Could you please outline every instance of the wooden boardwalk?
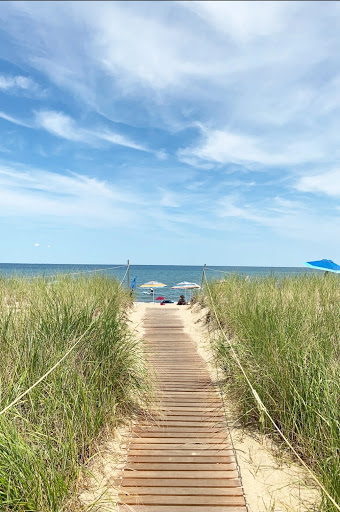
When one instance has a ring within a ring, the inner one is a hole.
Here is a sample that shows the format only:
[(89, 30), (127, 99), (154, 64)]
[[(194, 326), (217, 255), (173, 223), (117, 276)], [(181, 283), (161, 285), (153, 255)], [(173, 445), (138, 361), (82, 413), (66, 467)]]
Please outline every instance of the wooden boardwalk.
[(147, 354), (157, 373), (159, 390), (160, 408), (160, 415), (152, 421), (139, 422), (134, 429), (128, 453), (127, 465), (124, 470), (120, 496), (121, 503), (118, 508), (120, 512), (134, 511), (141, 512), (246, 512), (245, 502), (235, 460), (226, 427), (221, 400), (212, 383), (204, 361), (198, 354), (194, 342), (183, 330), (183, 325), (175, 308), (155, 307), (148, 308), (144, 319)]

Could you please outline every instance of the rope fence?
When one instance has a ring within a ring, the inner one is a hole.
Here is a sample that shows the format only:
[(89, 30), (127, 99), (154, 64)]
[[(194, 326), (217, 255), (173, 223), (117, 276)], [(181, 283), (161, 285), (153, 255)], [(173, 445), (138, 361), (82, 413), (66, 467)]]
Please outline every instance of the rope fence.
[(238, 272), (226, 271), (220, 270), (208, 267), (205, 267), (205, 270), (208, 270), (217, 272), (225, 274), (235, 274)]
[(123, 278), (120, 282), (119, 287), (121, 287), (129, 271), (129, 265), (128, 265), (125, 273)]
[(289, 448), (309, 474), (314, 481), (321, 489), (330, 501), (336, 508), (340, 512), (340, 506), (329, 493), (322, 483), (314, 473), (304, 461), (284, 434), (274, 420), (252, 384), (240, 361), (236, 352), (230, 340), (225, 332), (218, 316), (213, 298), (211, 292), (209, 284), (204, 271), (203, 275), (213, 311), (220, 331), (230, 348), (234, 359), (236, 363), (243, 375), (248, 385), (261, 412), (265, 414), (274, 428), (278, 433)]
[[(87, 273), (91, 273), (105, 271), (122, 268), (126, 267), (126, 265), (118, 265), (120, 266), (115, 266), (111, 267), (103, 268), (98, 269), (81, 271), (62, 274), (65, 275), (66, 276), (83, 274)], [(48, 279), (58, 277), (63, 273), (59, 273), (57, 274), (32, 276), (32, 279), (38, 279), (44, 277)]]

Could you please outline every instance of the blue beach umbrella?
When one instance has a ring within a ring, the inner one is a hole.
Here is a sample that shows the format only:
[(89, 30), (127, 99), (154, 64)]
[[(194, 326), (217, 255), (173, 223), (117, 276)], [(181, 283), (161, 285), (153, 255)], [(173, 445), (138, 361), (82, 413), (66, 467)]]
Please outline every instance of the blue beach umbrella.
[(340, 266), (333, 262), (332, 260), (322, 259), (322, 260), (306, 262), (304, 264), (312, 268), (336, 273), (340, 273)]

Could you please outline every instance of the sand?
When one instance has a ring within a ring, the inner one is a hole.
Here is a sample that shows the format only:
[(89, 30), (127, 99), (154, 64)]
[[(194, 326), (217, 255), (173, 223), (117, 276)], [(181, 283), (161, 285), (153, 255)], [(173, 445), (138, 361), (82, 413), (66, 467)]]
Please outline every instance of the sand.
[[(250, 433), (241, 427), (235, 412), (235, 404), (230, 403), (224, 396), (228, 424), (233, 442), (244, 490), (249, 512), (295, 512), (318, 511), (319, 493), (311, 484), (304, 469), (289, 461), (289, 454), (278, 454), (278, 449), (267, 437)], [(113, 504), (117, 495), (117, 480), (121, 475), (121, 469), (125, 462), (127, 454), (126, 443), (130, 434), (131, 425), (127, 425), (114, 434), (112, 439), (103, 444), (99, 454), (89, 463), (89, 470), (94, 476), (87, 478), (86, 486), (79, 495), (79, 501), (82, 505), (81, 510), (94, 510), (98, 512), (112, 512), (116, 510)], [(198, 352), (207, 363), (213, 382), (217, 379), (216, 368), (213, 362), (210, 347), (210, 333), (205, 322), (206, 311), (197, 306), (178, 306), (174, 304), (161, 305), (149, 303), (135, 303), (129, 315), (130, 328), (139, 338), (144, 336), (143, 320), (146, 309), (152, 307), (172, 308), (177, 310), (184, 323), (186, 332), (192, 337), (196, 344)], [(98, 505), (91, 506), (94, 502), (99, 499)]]

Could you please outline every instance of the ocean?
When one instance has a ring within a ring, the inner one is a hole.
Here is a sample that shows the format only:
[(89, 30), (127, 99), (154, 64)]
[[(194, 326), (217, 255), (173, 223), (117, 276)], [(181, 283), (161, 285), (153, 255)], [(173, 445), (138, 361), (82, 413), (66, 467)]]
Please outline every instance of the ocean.
[[(163, 288), (155, 289), (155, 299), (160, 296), (166, 299), (177, 301), (179, 297), (185, 291), (172, 290), (171, 286), (183, 281), (194, 282), (201, 285), (203, 266), (157, 265), (130, 265), (130, 283), (136, 276), (135, 300), (139, 302), (152, 302), (152, 297), (147, 290), (138, 287), (142, 284), (152, 280), (161, 282), (167, 285)], [(126, 265), (116, 269), (110, 269), (120, 264), (97, 265), (55, 264), (22, 264), (0, 263), (0, 276), (18, 276), (35, 277), (39, 276), (54, 277), (60, 273), (64, 274), (83, 275), (87, 273), (91, 275), (102, 274), (113, 276), (122, 281), (126, 271)], [(263, 267), (241, 266), (208, 266), (206, 272), (207, 279), (217, 279), (229, 274), (241, 274), (249, 277), (274, 275), (280, 278), (284, 276), (296, 275), (315, 272), (311, 269), (300, 267)], [(187, 291), (185, 296), (189, 297), (191, 293)], [(124, 285), (127, 286), (127, 280), (125, 276)]]

